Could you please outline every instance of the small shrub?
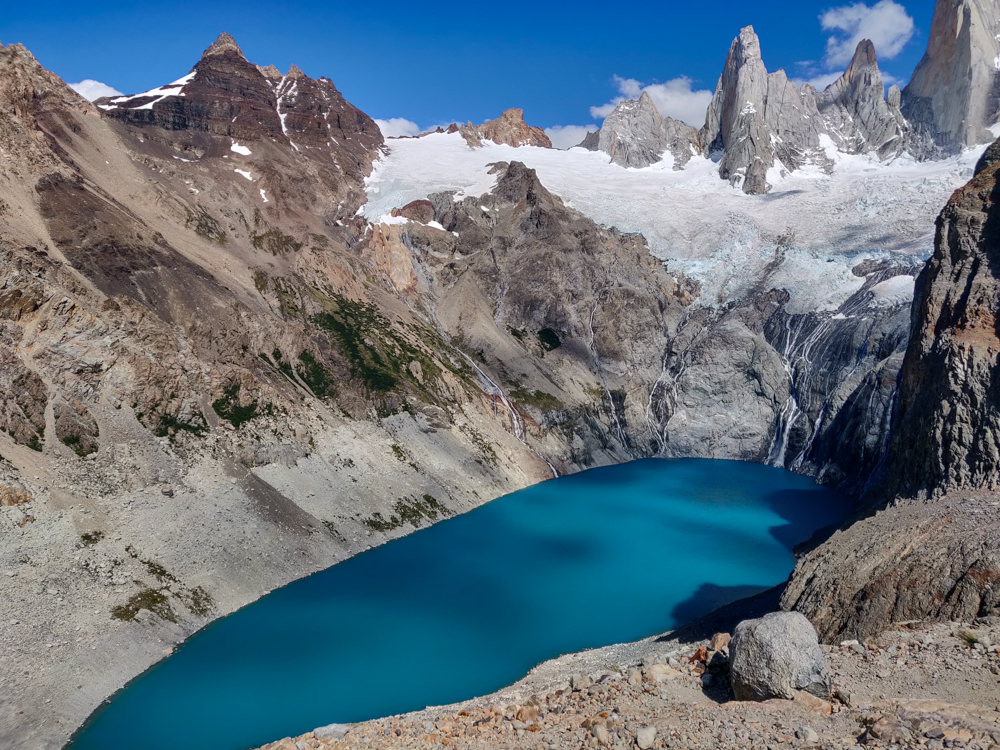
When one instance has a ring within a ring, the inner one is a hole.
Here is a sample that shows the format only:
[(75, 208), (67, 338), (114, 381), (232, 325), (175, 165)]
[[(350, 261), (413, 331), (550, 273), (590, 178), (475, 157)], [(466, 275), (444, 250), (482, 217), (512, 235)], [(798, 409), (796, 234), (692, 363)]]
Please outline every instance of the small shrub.
[(116, 608), (111, 612), (114, 618), (123, 621), (133, 621), (140, 610), (145, 609), (159, 616), (163, 619), (173, 623), (177, 623), (177, 615), (173, 610), (165, 593), (159, 590), (145, 588), (130, 598), (127, 603)]
[(967, 630), (959, 631), (958, 636), (969, 648), (973, 648), (975, 644), (979, 642), (979, 638), (974, 634)]
[(212, 403), (213, 409), (219, 417), (230, 422), (236, 429), (255, 418), (258, 414), (258, 401), (256, 400), (245, 406), (241, 406), (239, 402), (239, 396), (242, 385), (241, 381), (236, 381), (225, 390), (223, 395)]

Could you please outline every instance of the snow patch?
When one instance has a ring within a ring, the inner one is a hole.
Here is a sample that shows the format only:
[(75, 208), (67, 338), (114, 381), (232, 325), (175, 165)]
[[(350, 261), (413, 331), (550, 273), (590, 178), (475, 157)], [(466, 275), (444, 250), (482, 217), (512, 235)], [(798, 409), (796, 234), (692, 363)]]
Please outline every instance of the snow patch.
[(266, 195), (265, 190), (266, 189), (261, 188), (260, 190), (260, 194), (262, 199), (264, 203), (268, 203), (269, 201)]
[(874, 307), (885, 307), (908, 303), (912, 301), (915, 289), (915, 278), (908, 275), (901, 275), (886, 280), (875, 285), (869, 291), (874, 296), (870, 304)]
[(170, 96), (184, 96), (183, 87), (195, 79), (196, 73), (192, 72), (182, 78), (169, 84), (138, 94), (116, 97), (110, 100), (110, 105), (99, 105), (106, 110), (115, 109), (128, 102), (139, 98), (156, 97), (153, 100), (132, 109), (145, 110), (151, 110), (155, 104)]
[(233, 170), (251, 182), (252, 180), (251, 172), (238, 169)]
[(377, 222), (373, 222), (375, 223), (387, 225), (400, 225), (407, 224), (409, 221), (405, 216), (393, 216), (390, 214), (384, 214), (379, 217)]
[(241, 145), (234, 140), (231, 146), (231, 151), (244, 156), (250, 156), (251, 152), (249, 148)]
[(815, 167), (776, 176), (770, 194), (749, 197), (719, 178), (717, 164), (702, 156), (694, 156), (682, 171), (673, 171), (665, 161), (640, 169), (624, 169), (608, 162), (606, 154), (584, 150), (524, 149), (490, 143), (470, 150), (460, 134), (432, 134), (419, 139), (394, 141), (390, 153), (382, 156), (365, 182), (368, 201), (360, 211), (374, 222), (394, 208), (437, 192), (452, 191), (454, 201), (483, 195), (494, 188), (498, 175), (489, 173), (491, 163), (518, 161), (535, 170), (544, 186), (597, 223), (644, 235), (653, 255), (702, 284), (699, 304), (716, 305), (767, 288), (784, 288), (790, 293), (789, 312), (835, 310), (865, 283), (850, 270), (867, 257), (924, 261), (933, 250), (934, 219), (953, 191), (967, 181), (984, 146), (943, 161), (921, 163), (904, 156), (883, 164), (871, 157), (840, 154), (828, 136), (821, 136), (821, 147), (834, 163), (832, 176)]

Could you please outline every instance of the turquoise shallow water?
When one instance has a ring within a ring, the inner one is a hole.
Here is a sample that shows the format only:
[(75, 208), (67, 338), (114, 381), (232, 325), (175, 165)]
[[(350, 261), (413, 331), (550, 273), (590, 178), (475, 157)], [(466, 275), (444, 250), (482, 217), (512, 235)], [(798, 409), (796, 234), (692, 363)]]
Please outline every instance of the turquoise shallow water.
[(529, 488), (370, 551), (279, 590), (198, 632), (171, 656), (144, 673), (95, 713), (70, 746), (74, 750), (241, 750), (333, 722), (353, 722), (458, 701), (491, 692), (519, 679), (535, 664), (564, 653), (636, 639), (669, 629), (720, 605), (782, 582), (794, 567), (791, 547), (847, 515), (848, 499), (806, 478), (757, 464), (690, 459), (642, 461), (584, 472)]

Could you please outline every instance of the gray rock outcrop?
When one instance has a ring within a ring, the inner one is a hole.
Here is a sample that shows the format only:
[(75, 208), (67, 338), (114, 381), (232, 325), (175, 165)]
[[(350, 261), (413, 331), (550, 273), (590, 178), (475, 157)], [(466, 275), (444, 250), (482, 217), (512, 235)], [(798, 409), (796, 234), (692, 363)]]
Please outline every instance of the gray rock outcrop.
[(768, 191), (767, 173), (773, 166), (792, 171), (812, 163), (827, 171), (833, 166), (822, 145), (821, 136), (828, 136), (838, 149), (847, 153), (875, 153), (882, 159), (898, 154), (904, 147), (905, 122), (899, 110), (898, 89), (886, 99), (873, 45), (868, 39), (860, 43), (850, 65), (843, 75), (819, 95), (808, 83), (797, 88), (782, 70), (768, 74), (761, 58), (760, 42), (752, 27), (745, 27), (733, 42), (701, 133), (701, 141), (707, 152), (720, 155), (720, 176), (752, 195)]
[(751, 25), (742, 29), (732, 43), (701, 133), (701, 140), (708, 153), (722, 153), (719, 169), (720, 176), (749, 194), (762, 194), (768, 190), (767, 171), (774, 163), (774, 150), (771, 134), (766, 125), (765, 114), (768, 91), (768, 74), (761, 57), (760, 41)]
[(923, 497), (957, 489), (996, 489), (1000, 484), (1000, 336), (997, 324), (997, 311), (1000, 307), (1000, 206), (997, 202), (999, 160), (995, 146), (983, 158), (972, 181), (952, 196), (938, 220), (935, 252), (919, 278), (913, 309), (913, 324), (902, 372), (883, 495), (888, 496)]
[(997, 61), (1000, 57), (1000, 40), (997, 36), (996, 22), (1000, 15), (1000, 0), (938, 0), (934, 12), (927, 50), (902, 94), (902, 112), (917, 132), (910, 151), (921, 157), (955, 153), (965, 147), (990, 142), (993, 138), (988, 128), (997, 122), (1000, 87)]
[(826, 131), (840, 150), (849, 153), (873, 153), (883, 159), (899, 154), (905, 146), (906, 123), (899, 108), (900, 94), (898, 87), (894, 86), (885, 98), (883, 80), (877, 64), (876, 52), (873, 43), (867, 39), (861, 41), (849, 66), (843, 75), (816, 97), (817, 105), (826, 125)]
[(620, 103), (605, 120), (598, 136), (598, 150), (608, 154), (612, 162), (624, 167), (643, 168), (660, 161), (668, 150), (674, 157), (674, 169), (681, 169), (693, 155), (701, 153), (701, 146), (697, 130), (675, 119), (661, 115), (647, 92), (643, 91), (638, 101), (627, 100)]
[(759, 619), (743, 621), (736, 627), (730, 646), (730, 680), (736, 699), (744, 701), (762, 701), (774, 698), (793, 699), (800, 690), (828, 700), (830, 693), (830, 676), (812, 624), (802, 614), (780, 612), (766, 615)]
[(600, 130), (596, 130), (587, 133), (587, 134), (578, 146), (586, 149), (590, 151), (595, 151), (599, 150), (600, 136)]

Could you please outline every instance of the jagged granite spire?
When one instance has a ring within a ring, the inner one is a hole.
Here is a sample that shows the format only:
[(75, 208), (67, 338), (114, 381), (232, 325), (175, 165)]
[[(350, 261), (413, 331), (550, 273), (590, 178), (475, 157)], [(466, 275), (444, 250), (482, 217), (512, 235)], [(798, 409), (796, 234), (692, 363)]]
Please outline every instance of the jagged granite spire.
[(647, 92), (643, 91), (638, 101), (622, 101), (604, 121), (597, 140), (597, 149), (608, 154), (612, 162), (624, 167), (642, 168), (661, 161), (664, 153), (669, 150), (674, 156), (674, 168), (680, 168), (689, 161), (693, 154), (702, 152), (697, 131), (681, 122), (661, 115)]
[(732, 43), (701, 133), (701, 142), (710, 153), (723, 153), (720, 163), (720, 176), (750, 194), (760, 194), (767, 191), (766, 172), (774, 164), (774, 150), (764, 119), (768, 85), (768, 75), (761, 57), (760, 41), (751, 25), (743, 28)]
[(842, 76), (817, 97), (818, 108), (824, 119), (828, 133), (840, 149), (849, 153), (874, 152), (882, 159), (900, 153), (904, 147), (905, 122), (899, 110), (899, 89), (890, 90), (891, 102), (884, 98), (884, 84), (878, 65), (874, 44), (868, 39), (860, 41), (850, 64)]
[(219, 36), (205, 51), (202, 56), (202, 60), (207, 57), (229, 53), (235, 53), (245, 59), (245, 56), (233, 37), (226, 32), (222, 32)]
[(902, 94), (902, 113), (924, 139), (925, 150), (917, 156), (932, 157), (936, 151), (954, 153), (965, 147), (990, 142), (993, 137), (987, 128), (996, 123), (1000, 98), (1000, 72), (997, 68), (1000, 50), (996, 24), (1000, 16), (1000, 0), (938, 0), (933, 17), (927, 50)]

